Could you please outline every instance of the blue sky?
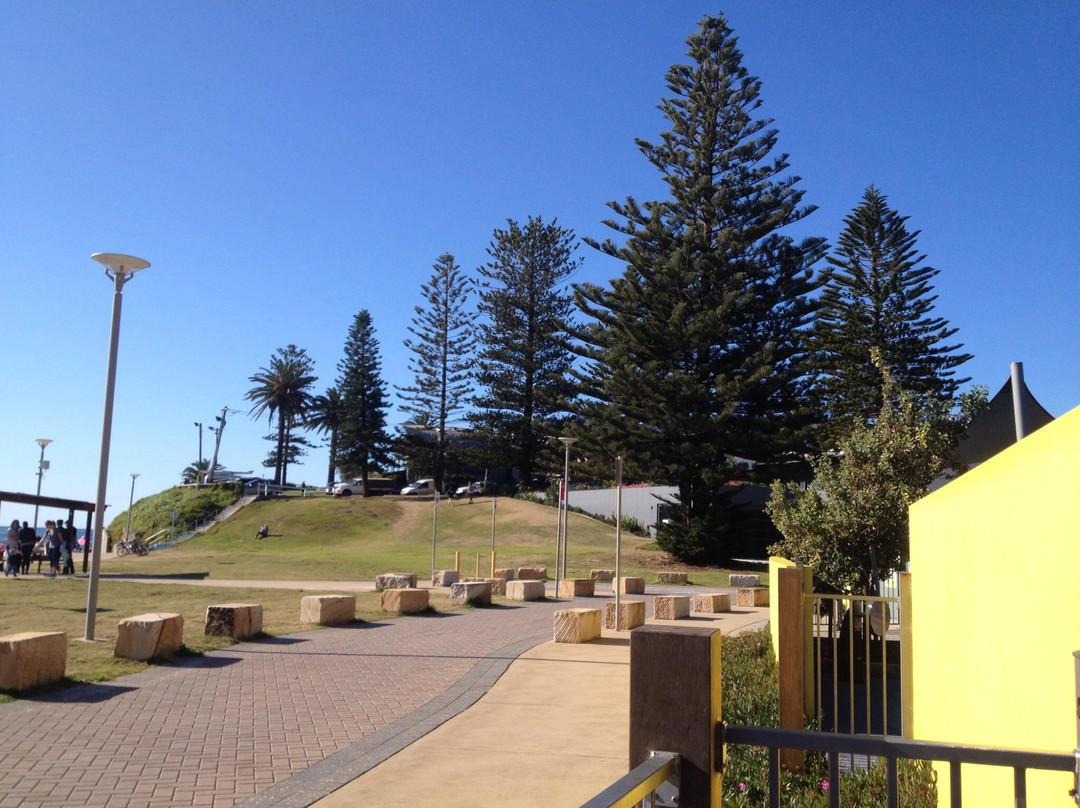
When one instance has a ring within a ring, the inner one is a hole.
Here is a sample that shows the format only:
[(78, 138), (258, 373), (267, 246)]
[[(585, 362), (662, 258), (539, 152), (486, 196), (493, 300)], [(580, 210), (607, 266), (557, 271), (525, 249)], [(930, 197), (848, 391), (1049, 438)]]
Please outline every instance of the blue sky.
[[(763, 81), (762, 98), (814, 212), (791, 234), (836, 237), (868, 184), (876, 184), (916, 231), (927, 263), (938, 268), (936, 313), (950, 321), (973, 360), (961, 369), (995, 393), (1018, 360), (1036, 397), (1056, 416), (1080, 404), (1080, 267), (1080, 80), (1080, 5), (1069, 2), (726, 2), (411, 2), (21, 2), (0, 0), (0, 262), (6, 321), (0, 332), (5, 393), (0, 399), (0, 490), (34, 492), (40, 438), (52, 438), (42, 494), (92, 501), (96, 491), (112, 287), (90, 253), (127, 252), (152, 262), (125, 287), (106, 519), (126, 509), (134, 471), (136, 498), (170, 487), (198, 454), (197, 420), (209, 425), (225, 405), (230, 408), (219, 460), (230, 469), (261, 471), (268, 422), (249, 419), (245, 391), (277, 347), (295, 342), (315, 358), (319, 393), (333, 382), (350, 321), (361, 308), (371, 311), (389, 385), (409, 385), (403, 340), (433, 262), (447, 251), (469, 272), (484, 262), (493, 229), (534, 214), (602, 240), (608, 200), (662, 195), (660, 177), (637, 150), (634, 138), (657, 139), (665, 124), (657, 109), (669, 65), (686, 61), (684, 41), (704, 15), (723, 11), (740, 40), (746, 67)], [(577, 280), (605, 283), (622, 268), (584, 245)], [(326, 449), (290, 471), (290, 480), (325, 481)], [(0, 519), (32, 518), (32, 509), (3, 504)]]

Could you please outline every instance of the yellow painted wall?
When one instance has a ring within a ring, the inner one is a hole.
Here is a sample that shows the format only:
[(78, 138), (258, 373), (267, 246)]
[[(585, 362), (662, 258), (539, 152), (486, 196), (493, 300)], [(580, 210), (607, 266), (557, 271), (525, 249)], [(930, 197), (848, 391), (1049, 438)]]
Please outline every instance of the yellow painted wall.
[[(1080, 650), (1080, 407), (1062, 417), (915, 504), (910, 512), (913, 650), (914, 737), (921, 740), (1070, 752), (1077, 746), (1073, 650)], [(964, 766), (964, 804), (988, 808), (1012, 806), (1012, 771)], [(1072, 778), (1067, 774), (1028, 772), (1028, 805), (1039, 806), (1075, 806), (1067, 794)], [(939, 766), (939, 793), (948, 798), (948, 766)]]

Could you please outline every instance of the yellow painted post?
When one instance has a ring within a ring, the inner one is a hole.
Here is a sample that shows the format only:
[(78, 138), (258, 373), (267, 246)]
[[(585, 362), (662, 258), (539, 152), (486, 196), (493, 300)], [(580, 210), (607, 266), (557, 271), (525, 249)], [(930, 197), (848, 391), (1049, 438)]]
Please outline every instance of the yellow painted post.
[(905, 572), (899, 574), (899, 587), (901, 630), (901, 689), (902, 711), (902, 737), (910, 739), (914, 739), (913, 675), (914, 677), (913, 654), (911, 573)]
[(803, 610), (804, 709), (805, 715), (813, 715), (815, 708), (814, 666), (814, 610), (808, 606), (808, 598), (812, 607), (812, 597), (814, 592), (813, 579), (813, 568), (809, 566), (803, 566), (802, 596)]
[(496, 567), (496, 551), (493, 550), (491, 554), (491, 564), (490, 577), (493, 578), (495, 577)]
[[(803, 599), (802, 595), (803, 571), (796, 567), (777, 569), (779, 602), (776, 611), (780, 621), (778, 654), (779, 692), (779, 722), (782, 729), (802, 730), (804, 726), (804, 642)], [(794, 771), (802, 771), (804, 767), (804, 757), (802, 751), (781, 749), (780, 754), (781, 768)]]
[(481, 554), (478, 552), (475, 557), (475, 577), (479, 578), (480, 560)]
[(455, 565), (454, 570), (460, 572), (460, 551), (455, 551)]

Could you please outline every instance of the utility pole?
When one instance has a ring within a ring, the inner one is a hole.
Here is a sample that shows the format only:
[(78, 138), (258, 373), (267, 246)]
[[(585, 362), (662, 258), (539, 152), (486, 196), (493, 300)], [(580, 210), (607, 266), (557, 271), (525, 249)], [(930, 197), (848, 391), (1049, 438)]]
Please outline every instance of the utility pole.
[(210, 427), (213, 432), (214, 430), (216, 436), (214, 453), (212, 461), (210, 465), (206, 482), (211, 484), (213, 481), (217, 463), (221, 437), (226, 424), (227, 406), (223, 407), (221, 416), (215, 416), (215, 420), (219, 423), (216, 428)]

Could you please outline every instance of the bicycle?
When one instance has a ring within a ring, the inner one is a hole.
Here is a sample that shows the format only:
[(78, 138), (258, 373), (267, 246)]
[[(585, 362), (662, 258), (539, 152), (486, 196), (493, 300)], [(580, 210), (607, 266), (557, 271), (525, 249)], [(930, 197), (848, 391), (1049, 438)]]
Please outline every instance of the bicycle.
[(144, 541), (137, 539), (122, 540), (117, 543), (115, 548), (116, 556), (121, 557), (125, 556), (130, 553), (134, 553), (139, 556), (146, 556), (150, 551), (149, 547)]

